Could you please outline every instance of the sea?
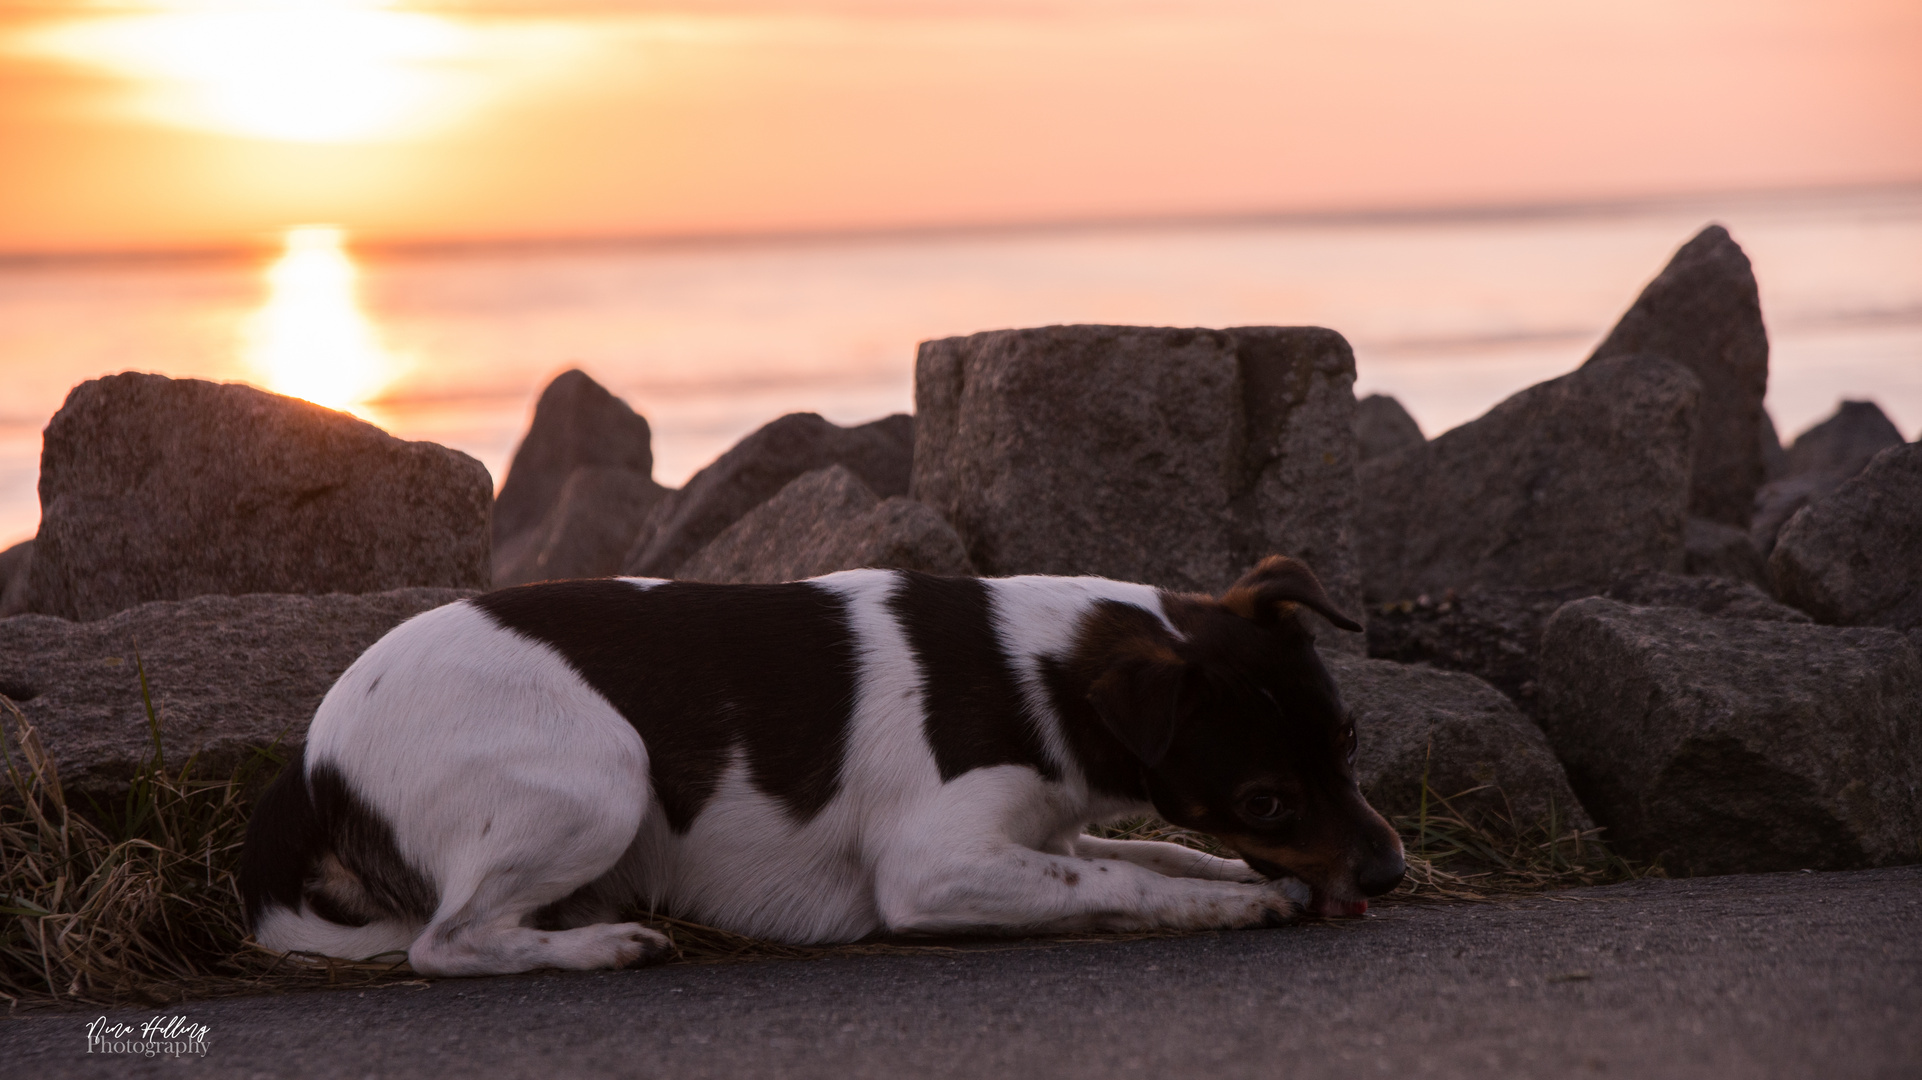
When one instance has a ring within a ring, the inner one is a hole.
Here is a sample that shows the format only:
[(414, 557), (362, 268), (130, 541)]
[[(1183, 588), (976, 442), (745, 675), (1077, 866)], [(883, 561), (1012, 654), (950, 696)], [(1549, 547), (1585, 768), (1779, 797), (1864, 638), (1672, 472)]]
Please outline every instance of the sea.
[(577, 366), (630, 403), (652, 424), (657, 480), (677, 486), (748, 432), (784, 413), (809, 410), (845, 424), (912, 409), (914, 359), (919, 341), (998, 328), (1070, 323), (1204, 326), (1323, 325), (1343, 333), (1355, 348), (1358, 392), (1396, 396), (1431, 437), (1475, 417), (1514, 392), (1577, 367), (1673, 251), (1710, 222), (1725, 225), (1754, 262), (1772, 352), (1767, 405), (1785, 443), (1849, 399), (1875, 401), (1908, 437), (1922, 437), (1922, 184), (1853, 189), (1684, 196), (1609, 203), (1095, 223), (877, 233), (686, 239), (610, 239), (371, 245), (328, 223), (294, 223), (256, 249), (174, 254), (0, 255), (0, 546), (33, 536), (39, 517), (37, 482), (41, 429), (78, 382), (128, 370), (251, 384), (349, 410), (403, 439), (436, 441), (478, 457), (499, 484), (542, 387), (559, 372)]

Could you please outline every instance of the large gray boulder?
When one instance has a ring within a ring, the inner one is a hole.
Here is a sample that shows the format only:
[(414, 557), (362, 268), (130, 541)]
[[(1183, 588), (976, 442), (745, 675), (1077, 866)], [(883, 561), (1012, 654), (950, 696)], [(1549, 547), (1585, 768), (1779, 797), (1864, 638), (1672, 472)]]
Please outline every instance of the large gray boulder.
[(1797, 513), (1782, 530), (1768, 562), (1769, 578), (1777, 595), (1825, 623), (1888, 626), (1906, 630), (1922, 628), (1922, 442), (1889, 447), (1875, 456), (1864, 470)]
[(1596, 588), (1641, 570), (1682, 570), (1685, 556), (1684, 535), (1700, 382), (1683, 367), (1656, 356), (1615, 356), (1521, 391), (1480, 417), (1420, 446), (1364, 463), (1358, 471), (1362, 497), (1357, 532), (1369, 599), (1395, 601), (1452, 590)]
[(1427, 440), (1416, 421), (1394, 397), (1372, 394), (1359, 400), (1356, 407), (1356, 437), (1359, 461), (1366, 461), (1424, 444)]
[(1835, 414), (1801, 434), (1783, 457), (1784, 471), (1757, 491), (1750, 530), (1753, 544), (1764, 557), (1772, 552), (1781, 528), (1807, 504), (1828, 495), (1861, 471), (1878, 452), (1903, 443), (1902, 436), (1876, 404), (1866, 401), (1844, 401)]
[(680, 579), (725, 583), (783, 582), (861, 567), (910, 569), (945, 575), (973, 574), (957, 534), (928, 507), (899, 495), (882, 500), (845, 466), (836, 465), (805, 474), (731, 525), (678, 569)]
[(652, 480), (651, 432), (647, 421), (584, 373), (572, 369), (555, 378), (540, 396), (529, 431), (516, 451), (493, 510), (493, 582), (501, 586), (554, 578), (606, 576), (616, 572), (648, 512), (668, 491)]
[(1736, 527), (1748, 526), (1754, 496), (1765, 477), (1762, 428), (1768, 371), (1768, 340), (1761, 316), (1757, 286), (1749, 260), (1723, 227), (1711, 224), (1678, 250), (1667, 266), (1645, 289), (1591, 356), (1589, 364), (1628, 354), (1651, 354), (1678, 362), (1695, 374), (1702, 386), (1693, 458), (1689, 513)]
[(74, 389), (45, 430), (39, 487), (42, 518), (31, 561), (28, 604), (38, 613), (95, 620), (142, 603), (207, 594), (373, 592), (411, 586), (478, 587), (488, 583), (491, 482), (479, 461), (434, 443), (401, 441), (354, 417), (249, 387), (130, 373), (85, 382)]
[(1581, 799), (1619, 849), (1635, 858), (1657, 860), (1672, 873), (1701, 874), (1844, 868), (1922, 862), (1922, 659), (1904, 636), (1890, 630), (1714, 618), (1679, 608), (1639, 607), (1594, 597), (1564, 606), (1546, 627), (1542, 648), (1542, 724)]
[[(1357, 616), (1359, 590), (1350, 536), (1355, 503), (1354, 356), (1339, 334), (1320, 328), (1243, 327), (1226, 330), (1056, 325), (923, 342), (916, 367), (917, 436), (912, 495), (944, 516), (962, 537), (972, 563), (986, 574), (1092, 574), (1185, 590), (1220, 592), (1267, 554), (1290, 554), (1312, 565), (1336, 605)], [(1357, 649), (1330, 631), (1323, 640)]]
[(623, 574), (673, 578), (682, 564), (737, 520), (803, 474), (837, 464), (845, 466), (881, 498), (907, 494), (915, 439), (913, 418), (899, 414), (853, 428), (841, 428), (810, 412), (785, 415), (748, 436), (696, 475), (680, 490), (663, 499), (649, 514), (622, 563)]
[(1324, 653), (1324, 658), (1356, 723), (1358, 735), (1357, 778), (1370, 804), (1387, 816), (1413, 816), (1421, 810), (1424, 778), (1429, 790), (1447, 800), (1445, 807), (1430, 799), (1431, 814), (1459, 814), (1479, 825), (1525, 831), (1552, 825), (1556, 836), (1594, 828), (1542, 733), (1507, 697), (1485, 682), (1465, 674), (1379, 660)]
[(0, 692), (15, 700), (47, 746), (70, 797), (84, 807), (86, 795), (102, 800), (118, 797), (153, 750), (137, 672), (143, 667), (158, 717), (166, 761), (176, 767), (198, 753), (195, 776), (223, 779), (256, 751), (276, 746), (283, 755), (302, 745), (314, 711), (332, 682), (370, 645), (397, 624), (419, 613), (476, 593), (471, 590), (413, 588), (373, 594), (204, 596), (184, 601), (147, 603), (89, 623), (31, 614), (0, 620)]
[(23, 613), (28, 610), (27, 600), (33, 545), (32, 539), (15, 544), (0, 553), (0, 618)]

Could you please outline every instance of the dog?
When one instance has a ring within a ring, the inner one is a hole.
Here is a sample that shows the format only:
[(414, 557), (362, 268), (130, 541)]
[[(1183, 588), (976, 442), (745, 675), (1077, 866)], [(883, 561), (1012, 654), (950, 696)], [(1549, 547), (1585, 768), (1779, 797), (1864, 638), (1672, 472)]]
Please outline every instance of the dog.
[[(1352, 772), (1357, 734), (1296, 610), (1303, 606), (1354, 632), (1305, 563), (1272, 555), (1218, 598), (1088, 577), (946, 578), (899, 570), (853, 570), (781, 585), (722, 585), (624, 578), (548, 582), (499, 590), (424, 613), (388, 632), (344, 673), (321, 702), (301, 753), (264, 793), (246, 837), (239, 879), (250, 929), (263, 947), (355, 959), (404, 949), (416, 972), (445, 976), (633, 966), (661, 956), (666, 938), (617, 914), (640, 905), (753, 936), (793, 943), (845, 942), (875, 935), (1233, 928), (1280, 924), (1299, 914), (1353, 916), (1401, 881), (1406, 866), (1398, 835), (1364, 800)], [(1086, 826), (1149, 813), (1216, 838), (1244, 858), (1229, 860), (1164, 842), (1094, 838)]]

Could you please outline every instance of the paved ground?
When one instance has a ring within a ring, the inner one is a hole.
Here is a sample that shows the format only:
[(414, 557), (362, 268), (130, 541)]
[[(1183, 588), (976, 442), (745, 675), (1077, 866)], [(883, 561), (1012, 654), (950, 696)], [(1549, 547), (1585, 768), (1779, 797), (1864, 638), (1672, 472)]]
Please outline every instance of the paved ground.
[[(85, 1030), (96, 1014), (40, 1012), (0, 1022), (0, 1076), (17, 1077), (182, 1075), (305, 1077), (425, 1076), (848, 1077), (1477, 1077), (1922, 1077), (1922, 867), (1843, 874), (1792, 874), (1638, 883), (1500, 905), (1396, 906), (1362, 922), (1119, 943), (969, 949), (943, 956), (888, 956), (580, 975), (541, 975), (208, 1002), (167, 1009), (209, 1029), (206, 1057), (173, 1061), (87, 1055)], [(112, 1013), (115, 1020), (146, 1021), (148, 1011)]]

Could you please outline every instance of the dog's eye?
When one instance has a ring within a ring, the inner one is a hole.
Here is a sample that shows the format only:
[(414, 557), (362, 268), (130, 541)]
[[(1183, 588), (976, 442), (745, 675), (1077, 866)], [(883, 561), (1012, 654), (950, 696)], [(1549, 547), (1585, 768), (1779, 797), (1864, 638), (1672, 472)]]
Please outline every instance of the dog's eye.
[(1351, 723), (1342, 730), (1342, 745), (1344, 749), (1346, 763), (1351, 767), (1354, 763), (1358, 749), (1358, 740), (1355, 728)]
[(1285, 816), (1286, 810), (1280, 799), (1272, 795), (1256, 795), (1245, 799), (1242, 805), (1244, 813), (1252, 820), (1270, 822), (1278, 820)]

